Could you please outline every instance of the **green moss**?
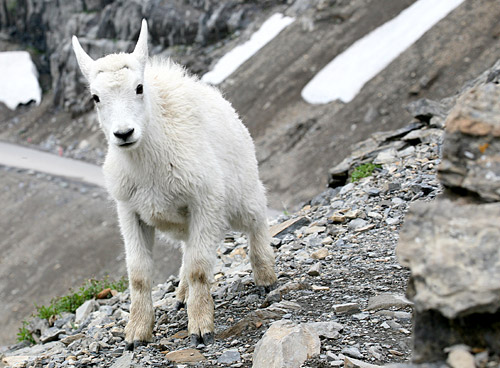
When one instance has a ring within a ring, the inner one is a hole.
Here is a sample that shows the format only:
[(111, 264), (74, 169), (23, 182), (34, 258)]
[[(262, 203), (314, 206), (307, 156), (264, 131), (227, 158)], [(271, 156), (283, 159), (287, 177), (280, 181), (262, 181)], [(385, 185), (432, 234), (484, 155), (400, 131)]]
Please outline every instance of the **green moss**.
[(372, 175), (373, 171), (377, 168), (381, 168), (381, 165), (370, 163), (365, 163), (367, 164), (363, 164), (356, 167), (351, 175), (351, 182), (355, 182), (358, 181), (363, 178)]

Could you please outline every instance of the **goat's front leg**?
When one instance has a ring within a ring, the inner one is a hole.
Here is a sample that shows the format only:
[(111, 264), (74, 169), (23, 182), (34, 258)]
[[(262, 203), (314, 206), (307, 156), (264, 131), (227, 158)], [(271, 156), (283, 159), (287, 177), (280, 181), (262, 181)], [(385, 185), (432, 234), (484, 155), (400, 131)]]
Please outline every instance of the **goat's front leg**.
[(153, 262), (152, 259), (152, 250), (154, 242), (154, 228), (144, 223), (135, 212), (131, 211), (125, 203), (118, 203), (118, 212), (121, 230), (125, 243), (126, 260), (131, 296), (131, 304), (129, 321), (125, 329), (127, 350), (132, 350), (136, 346), (141, 345), (152, 340), (152, 332), (154, 324), (154, 314), (151, 295)]

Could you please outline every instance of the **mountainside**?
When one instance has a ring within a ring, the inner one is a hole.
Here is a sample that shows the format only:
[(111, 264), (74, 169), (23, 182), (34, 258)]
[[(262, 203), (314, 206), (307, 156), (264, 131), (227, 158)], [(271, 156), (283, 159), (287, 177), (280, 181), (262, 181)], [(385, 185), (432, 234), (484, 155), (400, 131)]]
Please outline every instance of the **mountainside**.
[[(416, 1), (412, 0), (279, 0), (249, 1), (177, 0), (171, 1), (83, 0), (78, 2), (23, 0), (0, 0), (0, 49), (5, 50), (28, 49), (38, 67), (45, 96), (39, 106), (21, 106), (14, 112), (0, 104), (0, 139), (34, 147), (98, 164), (102, 163), (107, 148), (92, 103), (69, 43), (75, 33), (92, 57), (133, 49), (142, 17), (149, 19), (151, 54), (170, 57), (186, 66), (192, 73), (203, 75), (226, 53), (250, 38), (263, 22), (278, 11), (296, 20), (218, 86), (238, 111), (255, 140), (261, 176), (268, 190), (270, 207), (288, 214), (273, 220), (280, 289), (265, 300), (252, 285), (243, 236), (231, 233), (218, 251), (219, 261), (215, 287), (217, 329), (221, 334), (217, 344), (202, 351), (207, 360), (201, 366), (221, 365), (220, 357), (234, 356), (233, 366), (251, 366), (256, 345), (273, 320), (290, 320), (297, 325), (316, 322), (339, 322), (343, 328), (329, 323), (330, 334), (319, 336), (322, 354), (305, 362), (306, 366), (334, 365), (349, 356), (375, 363), (406, 361), (410, 356), (410, 306), (401, 300), (408, 274), (394, 259), (394, 248), (409, 202), (433, 199), (441, 190), (434, 173), (439, 159), (444, 118), (456, 101), (454, 94), (488, 81), (498, 84), (498, 65), (486, 72), (500, 57), (500, 8), (495, 0), (466, 0), (367, 84), (349, 104), (337, 101), (323, 105), (310, 105), (301, 98), (301, 90), (321, 68), (359, 39)], [(119, 277), (125, 273), (122, 245), (113, 206), (104, 190), (39, 173), (1, 167), (0, 274), (0, 344), (11, 344), (23, 318), (33, 311), (33, 302), (43, 304), (90, 277)], [(75, 315), (29, 326), (36, 337), (48, 343), (18, 351), (23, 345), (0, 348), (9, 365), (17, 359), (27, 366), (80, 366), (112, 364), (124, 348), (122, 330), (128, 314), (128, 291), (110, 299), (91, 304), (93, 313), (74, 325)], [(186, 327), (186, 315), (170, 309), (176, 277), (154, 289), (157, 311), (155, 343), (124, 358), (145, 367), (162, 365), (166, 353), (187, 346), (182, 334), (170, 337)], [(155, 282), (161, 282), (180, 265), (179, 251), (160, 242), (156, 248)], [(345, 182), (357, 165), (374, 161), (382, 165), (371, 177), (352, 184)], [(387, 297), (397, 304), (369, 310), (372, 297)]]
[(369, 0), (262, 1), (248, 2), (234, 0), (221, 2), (208, 1), (168, 2), (87, 1), (60, 6), (53, 3), (18, 2), (18, 6), (25, 5), (25, 11), (13, 11), (4, 0), (0, 20), (0, 31), (12, 40), (27, 42), (39, 53), (37, 58), (46, 90), (50, 90), (42, 107), (5, 121), (0, 138), (25, 144), (30, 143), (52, 151), (62, 148), (65, 155), (100, 163), (105, 151), (105, 143), (97, 127), (90, 98), (70, 47), (70, 35), (77, 34), (92, 57), (98, 57), (110, 52), (131, 50), (139, 30), (140, 18), (145, 17), (150, 20), (151, 53), (171, 57), (185, 65), (194, 73), (203, 74), (224, 54), (249, 38), (259, 25), (273, 13), (280, 12), (297, 19), (219, 86), (238, 111), (251, 132), (256, 142), (262, 177), (269, 191), (270, 203), (275, 209), (294, 207), (323, 190), (327, 182), (326, 171), (344, 158), (352, 145), (376, 131), (400, 127), (406, 104), (421, 97), (439, 99), (457, 91), (463, 83), (493, 64), (500, 55), (498, 18), (500, 11), (494, 0), (466, 1), (429, 31), (365, 86), (354, 100), (347, 104), (335, 102), (324, 105), (308, 105), (300, 96), (301, 89), (321, 68), (355, 41), (390, 19), (414, 2), (410, 0), (399, 1)]
[[(27, 327), (38, 344), (31, 347), (21, 344), (3, 348), (3, 362), (9, 366), (24, 367), (172, 367), (187, 364), (203, 367), (221, 366), (267, 368), (272, 367), (348, 367), (375, 368), (387, 363), (404, 363), (398, 367), (497, 367), (500, 361), (496, 325), (499, 313), (482, 315), (481, 324), (486, 324), (486, 335), (478, 335), (474, 323), (463, 332), (467, 319), (441, 320), (431, 315), (424, 330), (416, 328), (414, 314), (425, 303), (438, 303), (438, 307), (452, 309), (466, 308), (480, 313), (497, 311), (498, 289), (454, 291), (458, 283), (452, 278), (455, 272), (465, 272), (470, 279), (481, 283), (492, 284), (471, 274), (475, 261), (496, 269), (498, 261), (488, 258), (491, 248), (480, 250), (485, 244), (497, 248), (491, 232), (500, 230), (491, 220), (486, 233), (478, 234), (476, 217), (459, 216), (481, 239), (474, 247), (480, 254), (457, 253), (454, 259), (442, 259), (451, 244), (443, 247), (444, 254), (424, 254), (398, 245), (399, 256), (408, 261), (421, 257), (429, 270), (410, 281), (407, 294), (414, 298), (416, 290), (421, 293), (415, 305), (404, 297), (409, 272), (396, 261), (395, 247), (409, 206), (418, 211), (412, 218), (413, 222), (423, 220), (425, 205), (432, 205), (437, 213), (436, 203), (449, 203), (452, 198), (465, 211), (472, 208), (491, 211), (498, 203), (479, 203), (498, 201), (498, 159), (500, 59), (493, 67), (468, 83), (461, 93), (439, 102), (423, 100), (413, 106), (414, 119), (397, 130), (376, 133), (358, 145), (346, 159), (343, 169), (354, 179), (359, 175), (359, 165), (367, 160), (378, 166), (371, 166), (372, 174), (323, 192), (294, 214), (280, 216), (271, 222), (272, 244), (275, 249), (278, 288), (266, 295), (260, 295), (253, 283), (247, 252), (247, 239), (239, 233), (230, 233), (218, 248), (213, 290), (215, 304), (216, 342), (208, 347), (202, 344), (188, 349), (187, 318), (185, 310), (174, 310), (177, 277), (173, 276), (153, 289), (153, 300), (156, 317), (153, 341), (130, 352), (124, 351), (124, 329), (130, 310), (130, 292), (117, 293), (109, 299), (89, 300), (76, 311), (48, 320), (32, 319)], [(418, 248), (419, 236), (435, 237), (436, 233), (410, 225), (411, 232), (405, 234), (405, 241)], [(447, 335), (442, 332), (454, 325), (471, 346), (455, 345), (462, 341), (455, 335)], [(418, 358), (423, 365), (406, 364), (412, 355), (412, 331)], [(426, 292), (422, 280), (438, 274), (443, 282), (434, 280)], [(457, 229), (452, 222), (450, 232), (442, 233), (456, 243)], [(487, 293), (488, 299), (474, 300), (475, 292)], [(447, 191), (445, 195), (436, 175), (438, 169)], [(484, 181), (477, 168), (489, 173), (490, 180)], [(453, 267), (440, 267), (444, 262), (452, 262)], [(443, 304), (442, 300), (451, 296), (450, 304)], [(427, 346), (418, 346), (425, 336)], [(439, 350), (432, 347), (437, 341), (441, 344)], [(486, 139), (491, 145), (477, 144)], [(438, 218), (453, 217), (452, 212)], [(330, 174), (341, 173), (339, 167)], [(469, 280), (460, 278), (465, 286)]]

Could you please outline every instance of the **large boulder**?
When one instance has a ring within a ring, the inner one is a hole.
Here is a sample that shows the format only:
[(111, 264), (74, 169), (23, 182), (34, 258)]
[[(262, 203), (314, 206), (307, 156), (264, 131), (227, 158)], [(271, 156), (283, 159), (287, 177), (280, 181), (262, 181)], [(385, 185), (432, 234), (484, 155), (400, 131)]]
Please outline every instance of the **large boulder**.
[(475, 313), (495, 313), (500, 307), (500, 248), (497, 243), (500, 238), (500, 203), (482, 204), (462, 204), (446, 199), (440, 199), (430, 203), (418, 202), (411, 207), (401, 232), (397, 254), (401, 264), (413, 270), (409, 295), (415, 304), (415, 309), (419, 311), (436, 310), (449, 319), (453, 319)]
[(443, 160), (439, 170), (440, 180), (444, 186), (459, 192), (469, 192), (477, 196), (483, 201), (500, 201), (500, 85), (493, 83), (487, 83), (469, 91), (460, 98), (456, 106), (449, 115), (446, 121), (446, 136), (443, 147)]
[(497, 243), (500, 238), (500, 127), (500, 89), (494, 76), (489, 75), (482, 84), (477, 85), (464, 92), (446, 119), (446, 130), (443, 146), (443, 158), (439, 170), (439, 177), (446, 191), (433, 203), (414, 203), (407, 213), (405, 222), (401, 230), (397, 253), (400, 263), (412, 270), (407, 292), (409, 299), (414, 302), (414, 363), (431, 362), (446, 359), (445, 348), (457, 344), (464, 344), (481, 349), (488, 349), (491, 353), (500, 354), (500, 248)]

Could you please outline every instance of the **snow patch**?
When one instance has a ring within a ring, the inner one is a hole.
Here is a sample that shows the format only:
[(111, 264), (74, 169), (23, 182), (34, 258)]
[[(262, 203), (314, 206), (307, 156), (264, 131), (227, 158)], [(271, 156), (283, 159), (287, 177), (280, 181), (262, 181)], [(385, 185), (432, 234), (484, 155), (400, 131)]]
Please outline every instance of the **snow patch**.
[(285, 28), (294, 21), (294, 18), (285, 16), (280, 13), (276, 13), (264, 22), (258, 31), (252, 34), (251, 38), (246, 42), (236, 47), (223, 56), (214, 66), (213, 70), (203, 75), (202, 81), (215, 85), (220, 83), (231, 74), (246, 61), (281, 32)]
[(24, 51), (13, 51), (11, 52), (0, 52), (0, 84), (2, 87), (0, 90), (0, 101), (6, 104), (7, 107), (13, 110), (21, 103), (27, 103), (33, 100), (38, 104), (41, 100), (42, 92), (38, 82), (38, 73), (36, 67), (32, 61), (28, 52)]
[(312, 104), (324, 104), (339, 99), (346, 103), (350, 102), (367, 82), (374, 77), (439, 21), (461, 4), (465, 0), (418, 0), (394, 18), (355, 42), (346, 50), (335, 58), (320, 71), (313, 78), (303, 89), (301, 94), (305, 101)]

